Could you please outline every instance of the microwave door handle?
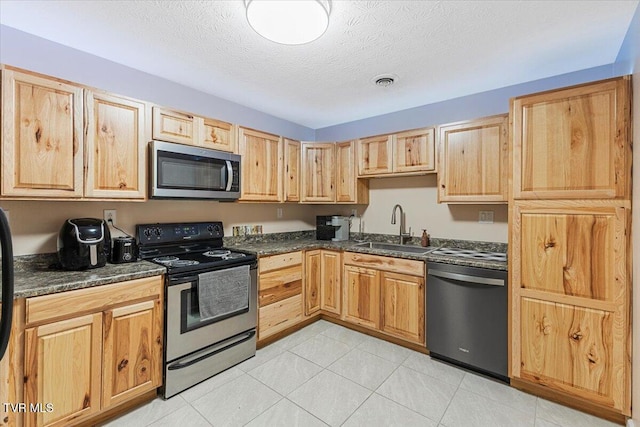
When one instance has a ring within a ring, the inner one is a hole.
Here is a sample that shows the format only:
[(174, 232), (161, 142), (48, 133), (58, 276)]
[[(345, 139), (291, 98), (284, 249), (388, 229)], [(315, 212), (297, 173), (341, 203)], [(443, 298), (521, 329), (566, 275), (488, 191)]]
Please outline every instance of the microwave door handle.
[(233, 180), (233, 173), (231, 161), (227, 160), (226, 159), (227, 175), (227, 185), (225, 191), (228, 192), (230, 191), (232, 186)]

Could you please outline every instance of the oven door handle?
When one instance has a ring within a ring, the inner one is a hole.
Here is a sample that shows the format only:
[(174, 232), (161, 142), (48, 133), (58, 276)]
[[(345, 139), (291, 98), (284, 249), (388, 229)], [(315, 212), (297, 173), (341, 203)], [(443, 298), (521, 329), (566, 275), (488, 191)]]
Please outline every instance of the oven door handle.
[(170, 277), (169, 280), (169, 284), (172, 285), (191, 282), (197, 282), (198, 280), (198, 276), (196, 275), (191, 275), (193, 276), (174, 277)]
[(503, 279), (499, 279), (482, 277), (468, 275), (464, 274), (448, 272), (436, 270), (429, 270), (428, 275), (456, 280), (466, 282), (495, 286), (504, 286), (505, 284)]
[(215, 355), (227, 349), (247, 341), (251, 339), (256, 334), (255, 330), (252, 330), (243, 334), (223, 342), (218, 345), (214, 346), (193, 354), (167, 366), (167, 370), (177, 370), (185, 368)]

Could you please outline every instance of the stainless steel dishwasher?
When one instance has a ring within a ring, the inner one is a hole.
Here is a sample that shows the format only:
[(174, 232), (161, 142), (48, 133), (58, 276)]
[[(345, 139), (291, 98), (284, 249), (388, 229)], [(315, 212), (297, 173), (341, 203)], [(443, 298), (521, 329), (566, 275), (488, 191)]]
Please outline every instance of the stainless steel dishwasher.
[(426, 326), (427, 347), (432, 357), (437, 358), (472, 369), (508, 382), (507, 337), (507, 272), (503, 271), (433, 262), (429, 262), (426, 285), (426, 297), (427, 301)]

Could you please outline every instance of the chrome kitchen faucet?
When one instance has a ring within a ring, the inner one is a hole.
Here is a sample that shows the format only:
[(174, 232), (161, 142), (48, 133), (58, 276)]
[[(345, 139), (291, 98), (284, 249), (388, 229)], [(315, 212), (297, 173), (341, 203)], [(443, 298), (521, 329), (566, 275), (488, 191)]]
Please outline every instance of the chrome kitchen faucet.
[(392, 211), (391, 224), (396, 224), (396, 211), (399, 207), (400, 213), (400, 217), (399, 240), (399, 244), (403, 245), (411, 236), (411, 229), (408, 234), (405, 231), (405, 220), (404, 213), (403, 209), (400, 204), (396, 204)]

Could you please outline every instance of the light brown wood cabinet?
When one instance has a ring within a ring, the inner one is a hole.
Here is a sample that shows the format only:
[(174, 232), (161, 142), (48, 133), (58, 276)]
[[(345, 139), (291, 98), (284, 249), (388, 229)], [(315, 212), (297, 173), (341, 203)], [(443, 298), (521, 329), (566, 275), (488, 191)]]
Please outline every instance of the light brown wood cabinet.
[(146, 144), (150, 137), (148, 130), (149, 106), (143, 102), (86, 88), (52, 78), (5, 68), (2, 72), (3, 95), (2, 114), (2, 197), (71, 199), (88, 198), (142, 200), (146, 198)]
[(438, 151), (439, 155), (438, 178), (438, 201), (449, 203), (506, 203), (508, 187), (508, 115), (500, 115), (491, 117), (441, 126), (439, 130), (440, 134)]
[(301, 202), (306, 203), (333, 203), (336, 199), (336, 190), (335, 185), (336, 167), (335, 160), (336, 148), (334, 143), (301, 142), (301, 168), (302, 172), (301, 181)]
[(259, 289), (258, 296), (259, 316), (258, 323), (258, 341), (282, 331), (301, 322), (303, 315), (303, 280), (302, 251), (288, 253), (259, 258)]
[(24, 361), (24, 402), (28, 405), (51, 403), (55, 411), (26, 412), (24, 421), (26, 426), (63, 426), (88, 421), (92, 416), (161, 386), (162, 370), (163, 279), (157, 276), (120, 283), (26, 299), (26, 319)]
[(83, 194), (83, 109), (82, 88), (66, 82), (4, 68), (2, 72), (2, 131), (1, 148), (2, 170), (2, 196), (66, 198), (80, 198)]
[(242, 157), (241, 164), (241, 201), (263, 201), (278, 202), (283, 201), (283, 145), (282, 138), (274, 135), (240, 127), (239, 132), (239, 153)]
[(424, 277), (419, 277), (389, 272), (382, 272), (381, 281), (381, 300), (383, 305), (380, 327), (382, 331), (406, 340), (422, 344), (425, 343), (425, 288)]
[(86, 158), (85, 197), (145, 199), (146, 195), (146, 148), (149, 138), (146, 118), (149, 117), (148, 106), (142, 102), (118, 96), (93, 91), (85, 90), (85, 109), (86, 131), (85, 140)]
[(300, 177), (301, 155), (301, 145), (300, 141), (284, 138), (284, 170), (285, 174), (284, 185), (284, 202), (300, 202)]
[(630, 278), (627, 263), (628, 257), (629, 209), (604, 201), (524, 201), (516, 203), (513, 209), (512, 244), (511, 259), (513, 331), (512, 342), (512, 376), (543, 385), (549, 388), (573, 395), (626, 414), (630, 412), (630, 358), (628, 338), (630, 333)]
[(358, 177), (416, 175), (436, 172), (435, 141), (435, 128), (428, 128), (405, 131), (396, 134), (375, 136), (361, 139), (357, 141), (358, 153)]
[(520, 199), (630, 199), (631, 177), (631, 154), (630, 131), (631, 122), (630, 77), (626, 76), (564, 89), (517, 97), (511, 101), (511, 118), (513, 125), (513, 198)]
[(421, 345), (425, 345), (425, 267), (422, 261), (348, 252), (343, 252), (344, 289), (342, 319)]
[(435, 144), (435, 128), (425, 128), (397, 133), (395, 137), (393, 161), (393, 173), (410, 173), (430, 171), (434, 173), (436, 169)]
[(369, 204), (369, 185), (367, 179), (357, 179), (356, 142), (356, 140), (336, 143), (336, 203)]
[(350, 322), (373, 329), (380, 329), (380, 271), (368, 268), (357, 267), (350, 265), (345, 265), (343, 270), (344, 272), (344, 304), (343, 319)]
[(236, 148), (237, 130), (235, 125), (219, 120), (197, 116), (190, 113), (154, 106), (153, 109), (153, 118), (152, 135), (154, 140), (158, 140), (198, 146), (223, 151), (232, 152), (236, 153)]
[(305, 252), (305, 315), (309, 316), (317, 312), (332, 313), (337, 315), (341, 315), (342, 288), (341, 273), (342, 264), (340, 252), (321, 249)]

